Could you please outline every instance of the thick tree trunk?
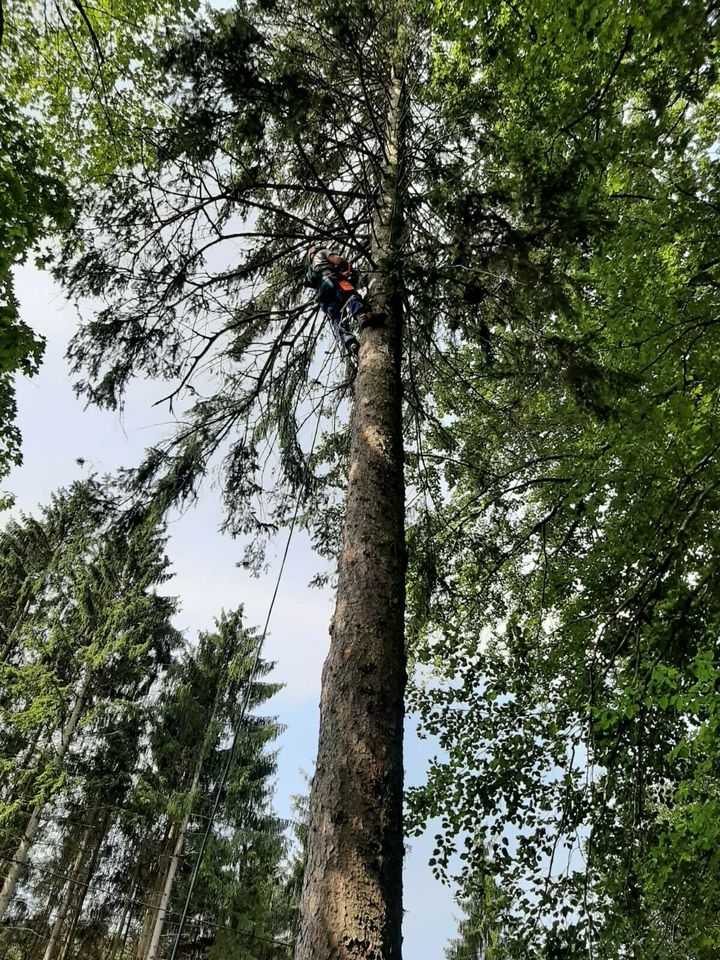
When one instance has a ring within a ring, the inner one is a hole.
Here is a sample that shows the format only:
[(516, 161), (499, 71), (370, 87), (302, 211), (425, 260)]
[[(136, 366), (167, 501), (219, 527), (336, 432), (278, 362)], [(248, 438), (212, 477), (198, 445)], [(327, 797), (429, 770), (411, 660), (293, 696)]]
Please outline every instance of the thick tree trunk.
[(372, 256), (377, 265), (370, 285), (373, 313), (385, 313), (385, 322), (363, 333), (351, 423), (350, 464), (335, 616), (330, 627), (331, 646), (323, 671), (318, 759), (311, 794), (307, 856), (295, 958), (308, 960), (401, 960), (402, 862), (403, 705), (406, 671), (404, 648), (405, 555), (403, 459), (400, 368), (402, 327), (402, 290), (398, 250), (403, 218), (397, 190), (404, 92), (400, 75), (394, 75), (388, 93), (386, 164), (379, 213), (374, 228)]
[[(41, 800), (34, 806), (19, 845), (15, 852), (0, 893), (0, 921), (2, 921), (13, 898), (21, 874), (27, 863), (30, 851), (41, 821), (41, 817), (45, 804), (45, 800)], [(62, 760), (68, 751), (82, 713), (92, 673), (87, 671), (82, 680), (72, 712), (62, 731), (60, 743), (55, 752), (58, 759)]]

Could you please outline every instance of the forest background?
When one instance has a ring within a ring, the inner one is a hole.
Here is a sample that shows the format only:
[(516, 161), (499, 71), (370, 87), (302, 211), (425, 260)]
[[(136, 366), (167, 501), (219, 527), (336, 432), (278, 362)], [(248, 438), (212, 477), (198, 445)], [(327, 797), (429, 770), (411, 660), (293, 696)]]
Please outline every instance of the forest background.
[[(358, 690), (370, 734), (388, 738), (387, 791), (388, 864), (400, 865), (399, 729), (403, 628), (402, 467), (408, 483), (408, 646), (415, 668), (409, 701), (448, 752), (430, 767), (427, 785), (408, 791), (409, 830), (439, 815), (443, 826), (430, 862), (436, 873), (451, 873), (458, 850), (502, 944), (483, 943), (487, 956), (713, 958), (717, 955), (719, 657), (718, 522), (719, 297), (718, 12), (715, 2), (528, 4), (446, 2), (423, 7), (401, 1), (293, 5), (263, 0), (202, 24), (148, 68), (160, 90), (175, 83), (173, 107), (157, 143), (117, 139), (115, 119), (87, 99), (97, 137), (86, 153), (59, 139), (73, 161), (84, 218), (63, 248), (62, 276), (76, 297), (103, 296), (107, 306), (83, 327), (72, 347), (87, 396), (113, 408), (132, 379), (143, 394), (155, 377), (173, 380), (196, 400), (169, 455), (155, 447), (131, 487), (144, 505), (184, 507), (230, 430), (240, 427), (222, 472), (228, 528), (262, 535), (271, 520), (286, 526), (299, 490), (314, 497), (303, 519), (326, 556), (335, 557), (347, 461), (344, 428), (327, 433), (317, 454), (304, 443), (307, 406), (316, 402), (327, 331), (321, 319), (300, 303), (300, 255), (318, 231), (368, 254), (362, 237), (375, 237), (370, 289), (392, 319), (366, 330), (356, 391), (368, 386), (366, 357), (392, 373), (386, 392), (366, 397), (371, 410), (393, 410), (384, 486), (376, 482), (360, 518), (384, 501), (391, 509), (374, 527), (388, 578), (352, 587), (368, 605), (391, 583), (375, 610), (386, 630), (365, 633), (391, 668), (338, 694), (356, 659), (334, 674), (341, 738), (361, 717), (346, 707)], [(46, 203), (59, 229), (68, 223), (61, 196), (31, 165), (44, 151), (25, 141), (10, 108), (2, 120), (27, 158), (28, 191), (6, 166), (10, 210), (21, 196)], [(373, 795), (329, 737), (317, 793), (325, 803), (336, 764), (345, 803)], [(267, 494), (257, 513), (259, 452), (273, 438), (286, 485)], [(394, 950), (399, 950), (400, 899), (395, 885), (379, 892), (392, 917)], [(129, 119), (155, 131), (155, 110), (141, 97), (132, 100)], [(217, 377), (214, 396), (200, 396), (194, 374), (201, 360)], [(346, 382), (320, 401), (335, 429)], [(247, 232), (224, 266), (204, 252)], [(384, 727), (371, 705), (376, 691), (393, 707)], [(23, 223), (6, 231), (22, 252), (31, 244)], [(336, 637), (363, 620), (359, 602), (354, 618), (335, 619)], [(365, 443), (358, 465), (365, 467), (386, 448)], [(16, 325), (20, 347), (39, 353), (25, 329)], [(121, 45), (110, 66), (132, 69)], [(341, 576), (362, 553), (341, 553)], [(101, 58), (91, 33), (84, 40), (90, 57)], [(392, 352), (404, 318), (405, 349)], [(126, 90), (123, 75), (113, 78), (118, 101)], [(373, 907), (360, 901), (359, 923)], [(338, 360), (327, 375), (344, 376)]]
[[(165, 437), (168, 410), (152, 409), (159, 397), (156, 385), (141, 382), (120, 415), (88, 407), (74, 395), (70, 365), (64, 354), (78, 324), (78, 310), (67, 303), (60, 287), (31, 263), (15, 270), (14, 294), (19, 304), (19, 320), (45, 341), (41, 370), (31, 378), (16, 378), (17, 416), (13, 424), (22, 436), (22, 465), (13, 468), (1, 487), (14, 501), (2, 519), (37, 513), (55, 490), (85, 476), (106, 474), (139, 463), (147, 446)], [(316, 745), (321, 665), (326, 652), (331, 593), (327, 586), (309, 590), (309, 580), (329, 566), (312, 551), (306, 534), (297, 531), (263, 657), (278, 662), (271, 678), (284, 686), (267, 708), (282, 724), (275, 810), (290, 823), (297, 818), (293, 797), (307, 793), (306, 775), (312, 771)], [(258, 580), (240, 568), (244, 542), (221, 536), (222, 508), (219, 492), (206, 483), (196, 504), (169, 517), (170, 553), (173, 577), (164, 590), (181, 601), (175, 624), (192, 642), (198, 631), (207, 628), (222, 609), (244, 604), (246, 626), (265, 622), (278, 562), (271, 554), (282, 547), (282, 534), (271, 549), (268, 568)], [(426, 864), (434, 846), (428, 835), (409, 846), (406, 879), (406, 943), (417, 956), (437, 956), (454, 930), (453, 893), (436, 879)], [(419, 779), (431, 749), (412, 735), (411, 727), (407, 755), (409, 782)], [(3, 8), (6, 15), (5, 50), (14, 37), (14, 16), (23, 15), (23, 4)], [(91, 86), (80, 94), (95, 112), (102, 98)], [(74, 63), (81, 57), (72, 39), (67, 49)], [(51, 13), (63, 27), (63, 10), (59, 7)], [(218, 0), (208, 6), (221, 10), (232, 5)], [(324, 347), (328, 354), (334, 349), (329, 336)], [(85, 301), (82, 311), (94, 309), (93, 301)], [(12, 420), (7, 421), (8, 432), (14, 441)]]
[[(23, 466), (14, 469), (2, 486), (16, 497), (12, 514), (36, 512), (55, 489), (92, 472), (112, 472), (140, 459), (147, 444), (165, 431), (164, 416), (151, 408), (158, 394), (154, 384), (140, 385), (122, 416), (88, 407), (74, 395), (65, 351), (77, 323), (76, 314), (48, 275), (29, 265), (17, 271), (16, 288), (23, 318), (48, 340), (42, 366), (36, 377), (18, 379), (18, 423), (23, 436)], [(309, 580), (326, 565), (312, 550), (303, 531), (296, 532), (271, 623), (264, 656), (278, 665), (269, 678), (284, 685), (264, 709), (286, 727), (277, 742), (280, 750), (274, 806), (280, 818), (296, 819), (293, 796), (307, 794), (306, 774), (312, 773), (316, 750), (321, 667), (327, 650), (327, 629), (333, 593), (329, 587), (309, 588)], [(246, 626), (264, 624), (272, 593), (284, 536), (269, 556), (269, 570), (257, 579), (238, 566), (244, 546), (219, 532), (222, 516), (219, 494), (206, 485), (197, 503), (170, 520), (168, 553), (174, 575), (165, 588), (167, 594), (182, 598), (175, 624), (191, 638), (208, 626), (223, 607), (230, 608), (239, 601), (244, 605)], [(427, 866), (433, 847), (432, 831), (410, 841), (405, 871), (406, 913), (404, 928), (408, 955), (424, 960), (439, 957), (456, 931), (455, 918), (463, 913), (455, 903), (455, 888), (441, 883)], [(433, 751), (433, 740), (419, 741), (411, 719), (407, 731), (407, 783), (421, 783), (426, 761)], [(87, 461), (80, 469), (77, 458)], [(328, 333), (327, 349), (333, 347)]]

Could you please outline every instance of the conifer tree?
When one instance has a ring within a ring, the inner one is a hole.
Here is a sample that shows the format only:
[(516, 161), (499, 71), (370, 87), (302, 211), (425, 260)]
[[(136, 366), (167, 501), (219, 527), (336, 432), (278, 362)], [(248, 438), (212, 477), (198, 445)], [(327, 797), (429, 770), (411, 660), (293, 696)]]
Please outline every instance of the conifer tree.
[[(186, 652), (173, 683), (165, 688), (158, 706), (158, 721), (150, 734), (151, 764), (138, 787), (145, 796), (152, 796), (158, 822), (153, 843), (155, 848), (142, 879), (146, 891), (138, 899), (148, 904), (139, 931), (135, 955), (142, 960), (167, 954), (178, 936), (182, 953), (184, 944), (203, 942), (206, 956), (262, 956), (262, 944), (285, 932), (282, 925), (282, 862), (285, 846), (281, 824), (270, 812), (270, 778), (275, 770), (275, 759), (265, 748), (280, 732), (274, 723), (242, 712), (247, 694), (250, 710), (259, 705), (278, 689), (260, 680), (273, 666), (259, 660), (252, 676), (257, 636), (243, 627), (241, 609), (221, 616), (214, 631), (201, 634), (196, 650)], [(177, 927), (188, 904), (183, 929)], [(203, 837), (210, 824), (207, 847)]]
[(446, 960), (510, 960), (510, 954), (503, 944), (502, 926), (503, 898), (490, 875), (481, 876), (478, 872), (470, 883), (466, 885), (463, 897), (459, 901), (465, 916), (458, 921), (457, 934), (445, 952)]
[[(40, 960), (72, 960), (89, 955), (163, 957), (178, 933), (181, 956), (192, 948), (198, 956), (268, 957), (287, 952), (293, 906), (287, 892), (284, 826), (272, 813), (271, 796), (276, 757), (268, 749), (278, 732), (277, 724), (253, 713), (278, 687), (261, 679), (272, 666), (256, 659), (257, 635), (243, 627), (241, 611), (222, 615), (213, 631), (178, 650), (179, 636), (170, 621), (176, 601), (157, 592), (168, 578), (163, 526), (151, 517), (119, 515), (115, 489), (92, 480), (58, 493), (37, 519), (23, 517), (7, 525), (3, 603), (4, 620), (14, 631), (2, 677), (3, 746), (6, 751), (2, 801), (4, 894), (0, 944), (30, 952)], [(218, 800), (205, 856), (201, 858), (201, 842)], [(47, 702), (28, 702), (36, 689), (52, 690)], [(177, 925), (188, 894), (188, 911), (181, 931)], [(63, 711), (63, 740), (57, 736), (58, 715)], [(190, 892), (191, 866), (201, 867)], [(74, 697), (68, 702), (65, 690), (73, 684)]]
[[(86, 228), (67, 247), (63, 277), (74, 295), (92, 292), (107, 297), (107, 306), (76, 339), (73, 350), (88, 397), (114, 407), (134, 374), (172, 379), (170, 402), (176, 403), (199, 369), (216, 371), (208, 393), (188, 411), (187, 426), (150, 456), (135, 478), (137, 494), (166, 504), (190, 496), (217, 456), (224, 459), (229, 531), (271, 531), (291, 515), (293, 498), (315, 488), (301, 427), (308, 405), (322, 412), (325, 398), (316, 383), (323, 322), (301, 297), (302, 259), (311, 239), (336, 244), (362, 263), (375, 322), (363, 333), (349, 432), (329, 440), (330, 476), (349, 478), (343, 538), (321, 521), (316, 534), (339, 557), (338, 600), (324, 680), (320, 745), (311, 801), (307, 864), (297, 954), (301, 958), (337, 949), (344, 958), (376, 952), (392, 959), (400, 954), (402, 838), (402, 727), (405, 666), (403, 629), (405, 565), (401, 358), (408, 288), (404, 278), (405, 215), (411, 178), (406, 164), (412, 105), (408, 83), (410, 67), (421, 68), (426, 37), (404, 2), (359, 2), (337, 9), (321, 1), (297, 6), (275, 1), (213, 14), (168, 49), (163, 62), (174, 83), (172, 118), (154, 132), (158, 151), (138, 182), (134, 172), (110, 178), (106, 190), (87, 195)], [(282, 485), (257, 513), (264, 440), (277, 445)], [(92, 241), (94, 219), (108, 245)]]
[(112, 503), (99, 486), (92, 482), (56, 495), (39, 522), (26, 517), (10, 524), (4, 532), (3, 592), (4, 652), (0, 698), (2, 704), (3, 780), (1, 817), (3, 854), (6, 867), (0, 902), (0, 916), (7, 910), (37, 830), (46, 800), (62, 778), (62, 766), (85, 707), (90, 671), (78, 662), (75, 636), (77, 589), (95, 547), (93, 539)]
[[(129, 704), (130, 712), (147, 691), (177, 637), (168, 620), (175, 603), (153, 591), (167, 578), (162, 536), (152, 519), (133, 528), (113, 527), (116, 511), (113, 491), (92, 480), (59, 494), (39, 522), (47, 536), (59, 535), (38, 587), (17, 621), (12, 649), (2, 667), (3, 741), (16, 752), (4, 760), (10, 775), (3, 784), (4, 878), (0, 900), (0, 918), (10, 906), (49, 808), (70, 805), (79, 781), (88, 787), (99, 769), (115, 785), (116, 765), (109, 762), (104, 738), (118, 732), (118, 719)], [(86, 795), (80, 809), (96, 809), (96, 798)], [(11, 527), (16, 536), (33, 523), (26, 521)]]

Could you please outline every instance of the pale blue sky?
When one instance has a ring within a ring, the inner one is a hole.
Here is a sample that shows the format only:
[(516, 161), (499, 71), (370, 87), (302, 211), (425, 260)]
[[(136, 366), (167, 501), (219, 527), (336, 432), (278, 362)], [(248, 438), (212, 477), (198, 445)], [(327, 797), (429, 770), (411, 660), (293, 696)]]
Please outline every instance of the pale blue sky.
[[(18, 382), (19, 423), (23, 434), (24, 464), (2, 485), (15, 495), (18, 508), (29, 511), (47, 500), (52, 490), (83, 475), (89, 469), (102, 473), (138, 463), (145, 446), (169, 431), (166, 415), (151, 405), (163, 395), (161, 384), (134, 382), (123, 417), (84, 406), (73, 394), (65, 351), (77, 321), (75, 311), (67, 305), (61, 292), (48, 276), (28, 265), (17, 272), (17, 289), (24, 321), (48, 338), (45, 360), (38, 376)], [(308, 579), (324, 565), (312, 552), (303, 533), (294, 537), (263, 656), (278, 663), (274, 677), (286, 686), (268, 707), (288, 727), (281, 740), (277, 784), (277, 808), (280, 815), (290, 816), (290, 796), (306, 789), (300, 771), (311, 771), (316, 748), (321, 667), (328, 645), (328, 625), (332, 602), (331, 592), (307, 588)], [(221, 516), (218, 492), (208, 482), (197, 505), (170, 523), (169, 554), (175, 574), (169, 589), (182, 600), (176, 626), (192, 634), (209, 626), (221, 609), (244, 604), (247, 625), (263, 625), (285, 537), (284, 533), (269, 558), (274, 561), (268, 575), (257, 581), (235, 565), (242, 554), (242, 544), (218, 532)], [(434, 879), (427, 864), (433, 842), (431, 835), (414, 841), (405, 865), (404, 960), (442, 960), (444, 947), (454, 934), (456, 909), (450, 891)], [(412, 722), (408, 720), (406, 742), (407, 782), (418, 782), (433, 745), (417, 739)], [(76, 463), (78, 456), (88, 461), (84, 472)]]

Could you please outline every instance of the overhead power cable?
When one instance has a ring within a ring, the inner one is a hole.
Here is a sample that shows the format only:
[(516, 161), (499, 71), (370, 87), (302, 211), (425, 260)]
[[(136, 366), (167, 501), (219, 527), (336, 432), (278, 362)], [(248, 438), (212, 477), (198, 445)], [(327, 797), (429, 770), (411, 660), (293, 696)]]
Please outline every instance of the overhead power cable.
[[(238, 929), (231, 926), (202, 918), (197, 920), (185, 921), (188, 925), (199, 927), (207, 927), (228, 932), (241, 939), (249, 939), (277, 946), (291, 949), (294, 944), (290, 941), (261, 936), (250, 931)], [(102, 888), (112, 886), (112, 881), (99, 882), (95, 879), (84, 881), (66, 873), (30, 864), (33, 870), (42, 875), (67, 881), (74, 886), (90, 890), (98, 887)], [(122, 897), (123, 902), (145, 908), (153, 908), (154, 904), (148, 901), (134, 897)], [(46, 934), (42, 934), (30, 927), (24, 927), (25, 931), (47, 942), (51, 938)], [(180, 914), (176, 911), (167, 909), (166, 914), (172, 923)], [(0, 855), (0, 860), (10, 863), (23, 863), (15, 858)], [(21, 929), (9, 923), (3, 923), (0, 927), (0, 933), (7, 929)], [(59, 943), (71, 942), (64, 940)]]
[[(261, 636), (255, 650), (253, 661), (246, 685), (243, 703), (233, 731), (233, 738), (217, 788), (211, 813), (198, 851), (169, 960), (175, 960), (198, 876), (206, 848), (220, 804), (227, 778), (234, 759), (238, 742), (246, 716), (263, 646), (266, 638), (270, 621), (282, 578), (291, 543), (300, 509), (307, 493), (307, 485), (299, 490), (281, 562)], [(308, 459), (312, 459), (317, 439), (325, 401), (327, 396), (332, 366), (330, 364), (319, 408)]]

